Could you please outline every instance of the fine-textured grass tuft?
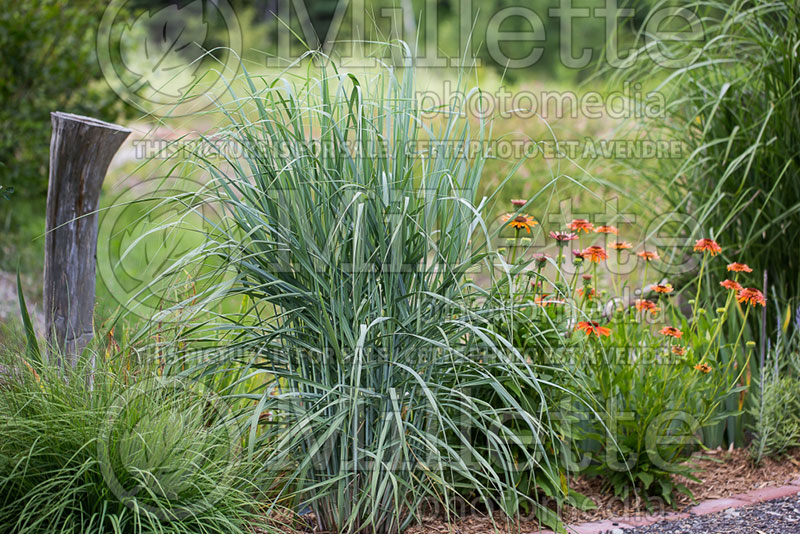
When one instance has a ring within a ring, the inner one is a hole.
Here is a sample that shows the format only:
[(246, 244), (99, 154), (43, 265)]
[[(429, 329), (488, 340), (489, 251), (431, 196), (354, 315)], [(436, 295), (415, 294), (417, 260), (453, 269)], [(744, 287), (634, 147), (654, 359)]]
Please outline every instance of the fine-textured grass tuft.
[(90, 373), (85, 364), (69, 370), (27, 360), (21, 354), (4, 351), (0, 373), (0, 531), (22, 534), (50, 532), (82, 534), (171, 533), (240, 533), (257, 517), (257, 490), (245, 466), (237, 457), (237, 434), (226, 421), (227, 411), (200, 401), (210, 398), (185, 383), (162, 378), (133, 362), (128, 365), (99, 358), (99, 367)]

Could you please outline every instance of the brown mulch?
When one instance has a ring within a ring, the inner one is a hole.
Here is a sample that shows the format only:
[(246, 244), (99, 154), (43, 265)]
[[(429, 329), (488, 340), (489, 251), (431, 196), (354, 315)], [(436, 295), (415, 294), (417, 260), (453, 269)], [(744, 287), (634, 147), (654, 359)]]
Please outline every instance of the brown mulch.
[[(697, 453), (690, 462), (696, 469), (694, 474), (700, 482), (684, 479), (678, 480), (686, 485), (694, 494), (695, 501), (680, 493), (675, 498), (677, 510), (683, 510), (703, 500), (728, 497), (764, 487), (785, 485), (800, 477), (800, 448), (796, 448), (779, 459), (765, 458), (759, 466), (754, 464), (747, 450), (743, 449), (724, 450), (720, 449)], [(649, 512), (645, 502), (633, 499), (623, 502), (603, 487), (602, 480), (579, 477), (571, 481), (571, 488), (589, 497), (597, 506), (595, 510), (583, 511), (572, 508), (562, 510), (561, 518), (567, 525), (613, 518), (636, 516), (651, 516), (656, 517), (674, 509), (657, 500), (651, 501)], [(430, 515), (424, 518), (421, 525), (414, 525), (405, 534), (487, 534), (495, 532), (533, 533), (538, 531), (539, 525), (533, 517), (523, 518), (512, 524), (505, 522), (501, 513), (494, 513), (495, 525), (488, 516), (477, 514), (467, 514), (459, 521), (449, 524), (440, 517)], [(270, 522), (274, 526), (279, 523), (286, 532), (308, 532), (312, 529), (308, 522), (305, 529), (301, 524), (309, 520), (308, 516), (299, 522), (284, 518)]]
[[(697, 469), (693, 476), (699, 478), (699, 483), (679, 476), (676, 481), (685, 484), (694, 495), (694, 502), (687, 496), (676, 492), (675, 500), (677, 509), (682, 510), (698, 502), (710, 499), (729, 497), (734, 495), (769, 486), (779, 486), (787, 484), (800, 477), (800, 448), (792, 450), (780, 459), (766, 458), (759, 465), (755, 465), (747, 449), (734, 449), (730, 450), (718, 449), (696, 453), (689, 463)], [(571, 487), (577, 491), (591, 498), (599, 508), (594, 510), (584, 511), (569, 508), (562, 513), (562, 519), (568, 523), (578, 523), (648, 513), (645, 501), (637, 502), (631, 498), (628, 502), (623, 502), (608, 491), (603, 491), (602, 480), (577, 478), (573, 481)], [(671, 507), (658, 500), (652, 500), (650, 515), (673, 511)]]

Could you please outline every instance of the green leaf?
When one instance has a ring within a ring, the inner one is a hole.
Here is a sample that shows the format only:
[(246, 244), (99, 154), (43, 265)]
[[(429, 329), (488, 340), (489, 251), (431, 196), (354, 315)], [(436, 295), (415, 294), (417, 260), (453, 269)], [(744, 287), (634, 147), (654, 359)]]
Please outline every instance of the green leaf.
[(640, 472), (636, 474), (637, 478), (642, 481), (645, 489), (648, 489), (653, 482), (654, 478), (652, 474), (645, 472)]
[(23, 293), (19, 272), (17, 272), (17, 287), (20, 310), (26, 337), (26, 351), (27, 357), (30, 363), (40, 365), (42, 364), (41, 354), (39, 348), (32, 322), (29, 315)]

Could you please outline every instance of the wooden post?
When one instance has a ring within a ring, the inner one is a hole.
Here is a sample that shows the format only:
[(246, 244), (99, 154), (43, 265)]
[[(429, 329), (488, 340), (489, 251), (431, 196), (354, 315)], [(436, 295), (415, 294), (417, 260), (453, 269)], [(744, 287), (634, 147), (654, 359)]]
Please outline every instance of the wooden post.
[(44, 307), (46, 334), (49, 345), (63, 365), (75, 366), (81, 353), (93, 336), (93, 315), (95, 300), (95, 280), (97, 237), (97, 211), (102, 184), (111, 159), (132, 130), (91, 118), (55, 111), (51, 116), (53, 130), (51, 138), (48, 194), (47, 198), (43, 303)]

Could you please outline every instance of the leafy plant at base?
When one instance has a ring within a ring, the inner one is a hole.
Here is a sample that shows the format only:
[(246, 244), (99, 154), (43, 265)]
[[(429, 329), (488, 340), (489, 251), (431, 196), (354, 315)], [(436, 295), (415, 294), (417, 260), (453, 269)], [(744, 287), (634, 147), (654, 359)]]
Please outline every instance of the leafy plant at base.
[(791, 307), (787, 307), (784, 320), (778, 333), (776, 343), (768, 348), (765, 361), (754, 381), (753, 388), (755, 394), (747, 410), (750, 420), (747, 426), (753, 438), (750, 448), (751, 453), (756, 462), (760, 462), (764, 457), (778, 455), (790, 448), (800, 446), (800, 308), (797, 309), (792, 320)]

